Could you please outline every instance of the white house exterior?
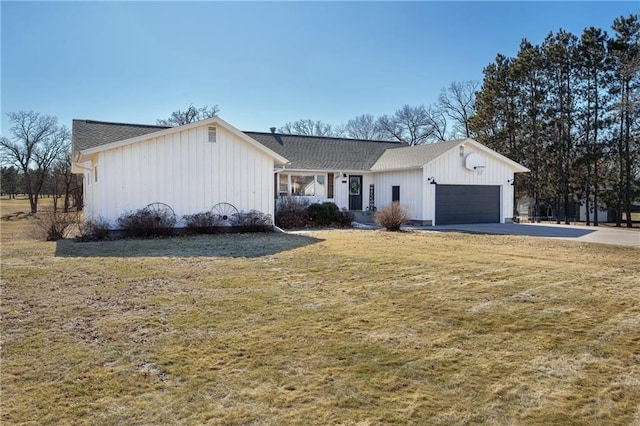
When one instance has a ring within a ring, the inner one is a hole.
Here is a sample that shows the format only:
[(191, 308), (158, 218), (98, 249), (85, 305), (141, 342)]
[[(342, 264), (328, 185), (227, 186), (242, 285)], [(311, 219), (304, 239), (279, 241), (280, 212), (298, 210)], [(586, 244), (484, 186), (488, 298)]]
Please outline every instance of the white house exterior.
[[(173, 209), (177, 217), (210, 210), (215, 204), (223, 202), (231, 204), (241, 211), (255, 210), (274, 216), (273, 169), (286, 163), (286, 159), (257, 142), (219, 118), (216, 117), (180, 127), (148, 129), (156, 131), (138, 136), (87, 148), (77, 147), (74, 167), (76, 171), (82, 170), (84, 177), (84, 208), (86, 217), (92, 219), (103, 218), (113, 223), (125, 212), (135, 211), (153, 203), (164, 203)], [(96, 122), (74, 120), (74, 130), (80, 132)], [(81, 137), (74, 134), (74, 142), (84, 142)], [(97, 123), (102, 124), (112, 124), (112, 128), (123, 126), (115, 123)]]
[(290, 135), (276, 133), (242, 132), (218, 117), (175, 128), (78, 120), (73, 122), (74, 171), (83, 173), (85, 180), (85, 213), (88, 218), (102, 217), (112, 222), (125, 212), (138, 210), (152, 203), (163, 203), (172, 207), (178, 217), (209, 210), (217, 203), (229, 203), (240, 211), (257, 210), (273, 216), (277, 199), (286, 196), (302, 197), (312, 202), (332, 201), (340, 208), (355, 211), (370, 211), (382, 208), (396, 201), (409, 208), (413, 220), (428, 225), (464, 223), (503, 223), (512, 219), (514, 207), (514, 175), (529, 170), (472, 139), (467, 139), (412, 146), (397, 142), (359, 140), (340, 138)]
[[(374, 141), (360, 141), (345, 139), (248, 132), (252, 137), (292, 161), (277, 172), (276, 187), (278, 196), (301, 196), (313, 201), (333, 201), (341, 208), (355, 210), (379, 209), (396, 201), (409, 208), (412, 220), (428, 225), (463, 223), (504, 222), (512, 220), (514, 207), (514, 174), (529, 171), (524, 167), (472, 139), (441, 142), (414, 146), (398, 143)], [(305, 177), (314, 179), (314, 186), (295, 185), (299, 182), (306, 183)], [(327, 188), (323, 187), (322, 182), (327, 182)]]
[(377, 202), (381, 205), (387, 205), (393, 200), (390, 188), (397, 187), (396, 192), (400, 192), (398, 201), (411, 209), (413, 219), (431, 225), (460, 223), (503, 222), (513, 219), (514, 195), (514, 174), (529, 170), (472, 139), (465, 139), (403, 148), (387, 151), (372, 168), (376, 175), (376, 183), (380, 188)]

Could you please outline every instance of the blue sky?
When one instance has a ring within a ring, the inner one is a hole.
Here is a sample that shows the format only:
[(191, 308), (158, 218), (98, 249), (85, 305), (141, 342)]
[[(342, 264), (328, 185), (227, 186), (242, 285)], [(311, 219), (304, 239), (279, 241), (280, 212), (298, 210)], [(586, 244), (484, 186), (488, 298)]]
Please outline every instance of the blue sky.
[(640, 11), (636, 2), (233, 2), (0, 2), (1, 25), (1, 134), (8, 135), (7, 111), (32, 110), (57, 117), (70, 128), (72, 118), (152, 124), (179, 108), (219, 104), (221, 117), (242, 130), (263, 131), (303, 117), (339, 124), (365, 112), (377, 115), (392, 113), (404, 104), (417, 105), (434, 103), (441, 89), (454, 81), (482, 80), (482, 70), (500, 53), (514, 56), (523, 37), (539, 44), (549, 32), (562, 28), (579, 35), (585, 27), (594, 26), (608, 30), (616, 17)]

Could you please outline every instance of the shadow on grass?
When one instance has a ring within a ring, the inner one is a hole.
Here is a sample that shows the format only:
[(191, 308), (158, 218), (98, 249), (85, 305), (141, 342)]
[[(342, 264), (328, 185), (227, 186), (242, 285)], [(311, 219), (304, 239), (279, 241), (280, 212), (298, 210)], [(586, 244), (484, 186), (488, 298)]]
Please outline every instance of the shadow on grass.
[(130, 239), (96, 242), (79, 242), (72, 240), (61, 240), (57, 242), (55, 256), (60, 257), (72, 258), (83, 257), (215, 257), (254, 258), (272, 255), (317, 243), (324, 240), (308, 236), (277, 233), (254, 233), (252, 234), (235, 234), (182, 236), (142, 240)]

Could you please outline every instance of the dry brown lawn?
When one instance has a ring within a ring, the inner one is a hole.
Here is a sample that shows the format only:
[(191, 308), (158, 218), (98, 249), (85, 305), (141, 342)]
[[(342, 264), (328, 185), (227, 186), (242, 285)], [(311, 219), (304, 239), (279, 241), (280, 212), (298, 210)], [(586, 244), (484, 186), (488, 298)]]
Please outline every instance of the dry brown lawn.
[[(187, 237), (168, 239), (90, 243), (36, 241), (26, 234), (30, 219), (2, 221), (2, 281), (1, 424), (408, 424), (640, 424), (640, 249), (520, 237), (427, 233), (389, 233), (378, 231), (320, 231), (302, 235), (283, 234)], [(12, 206), (2, 199), (3, 216)]]

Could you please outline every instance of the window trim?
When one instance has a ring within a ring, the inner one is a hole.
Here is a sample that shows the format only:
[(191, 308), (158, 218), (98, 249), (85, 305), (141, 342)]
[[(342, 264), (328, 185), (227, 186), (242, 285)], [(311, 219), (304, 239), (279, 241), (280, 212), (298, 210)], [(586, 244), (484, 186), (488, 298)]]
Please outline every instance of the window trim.
[[(278, 178), (278, 182), (277, 193), (281, 196), (311, 197), (315, 197), (323, 199), (328, 199), (329, 181), (328, 176), (330, 173), (297, 172), (296, 172), (290, 172), (286, 173), (279, 173), (279, 177), (283, 175), (287, 176), (287, 193), (283, 192), (283, 188), (281, 186), (280, 178)], [(314, 187), (314, 191), (313, 195), (293, 194), (292, 176), (309, 177), (313, 177)], [(318, 195), (317, 192), (318, 185), (321, 185), (324, 189), (324, 195)], [(319, 176), (324, 177), (324, 183), (320, 184), (318, 181)]]

